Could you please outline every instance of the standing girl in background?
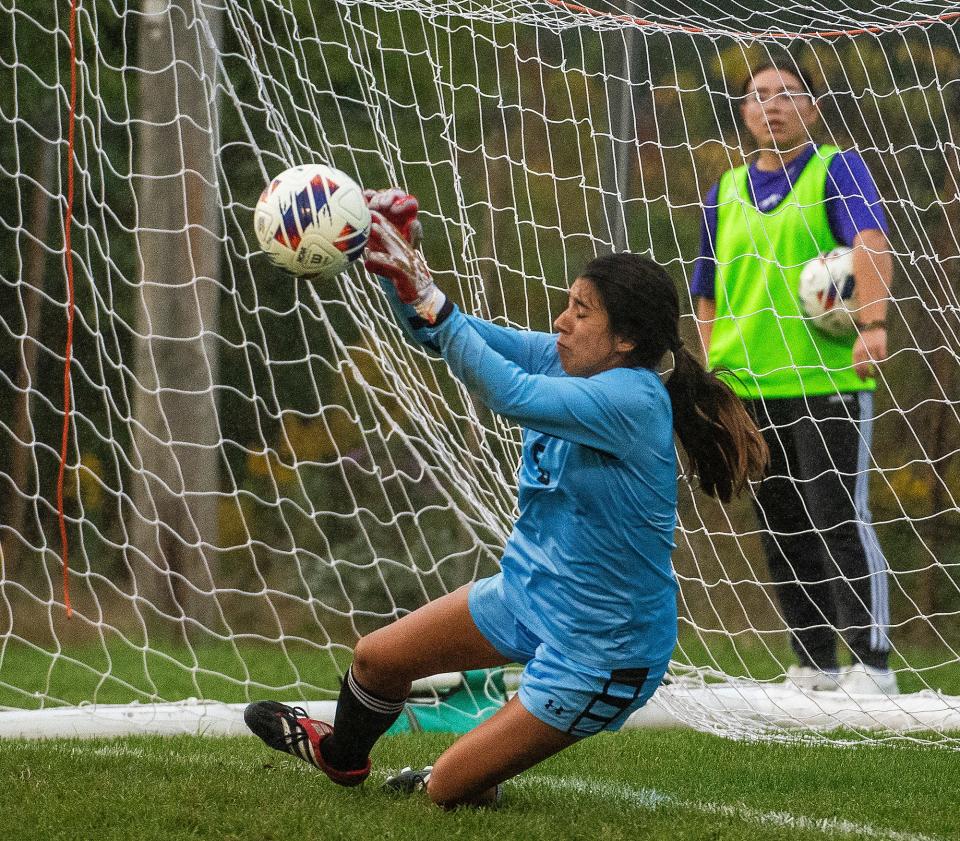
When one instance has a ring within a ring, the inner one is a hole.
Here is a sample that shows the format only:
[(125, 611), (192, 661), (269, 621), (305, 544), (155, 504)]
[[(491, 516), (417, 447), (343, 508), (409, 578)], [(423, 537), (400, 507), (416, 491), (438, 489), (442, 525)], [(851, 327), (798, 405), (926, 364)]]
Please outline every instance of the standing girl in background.
[[(756, 491), (755, 501), (769, 567), (799, 665), (788, 668), (787, 680), (805, 689), (890, 694), (897, 692), (896, 676), (889, 668), (887, 565), (871, 524), (867, 493), (874, 394), (873, 364), (887, 357), (886, 311), (892, 264), (884, 215), (873, 179), (859, 153), (813, 143), (809, 134), (820, 116), (809, 79), (794, 65), (772, 62), (755, 70), (746, 81), (739, 112), (758, 149), (749, 164), (727, 172), (705, 198), (701, 251), (692, 280), (701, 335), (710, 365), (732, 369), (734, 390), (747, 401), (770, 447), (770, 473)], [(859, 309), (857, 332), (848, 338), (828, 337), (804, 318), (798, 295), (799, 275), (805, 263), (840, 245), (851, 246)], [(841, 670), (837, 650), (838, 630), (848, 646), (853, 662)]]

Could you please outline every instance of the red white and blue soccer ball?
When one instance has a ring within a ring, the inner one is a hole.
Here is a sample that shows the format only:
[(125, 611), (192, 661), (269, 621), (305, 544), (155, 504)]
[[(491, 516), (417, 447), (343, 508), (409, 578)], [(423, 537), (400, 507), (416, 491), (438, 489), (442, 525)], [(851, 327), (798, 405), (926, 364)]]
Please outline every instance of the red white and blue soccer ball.
[(310, 164), (293, 167), (282, 172), (269, 183), (260, 196), (254, 215), (254, 226), (259, 245), (274, 264), (294, 274), (327, 280), (344, 271), (363, 253), (370, 231), (371, 217), (360, 187), (350, 176), (327, 165)]
[(838, 337), (848, 336), (856, 331), (856, 314), (859, 307), (856, 296), (852, 249), (845, 247), (838, 247), (809, 261), (803, 268), (799, 280), (799, 296), (805, 313), (816, 328), (831, 336)]

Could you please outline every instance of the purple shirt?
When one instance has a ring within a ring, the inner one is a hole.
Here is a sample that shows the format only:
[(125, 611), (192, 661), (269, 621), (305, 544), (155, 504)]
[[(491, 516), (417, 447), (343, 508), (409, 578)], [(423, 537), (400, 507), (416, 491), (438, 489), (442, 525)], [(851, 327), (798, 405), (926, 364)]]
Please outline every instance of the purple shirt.
[[(864, 231), (878, 229), (887, 233), (887, 222), (876, 186), (864, 161), (855, 150), (837, 152), (829, 165), (824, 198), (829, 226), (836, 240), (844, 245), (852, 246), (856, 235)], [(755, 206), (762, 211), (770, 211), (777, 207), (790, 190), (813, 155), (816, 147), (812, 146), (783, 168), (772, 171), (759, 170), (753, 163), (748, 170), (748, 187)], [(693, 295), (713, 299), (716, 267), (714, 246), (717, 231), (719, 182), (710, 189), (703, 206), (704, 219), (701, 231), (700, 255), (694, 264), (691, 291)]]

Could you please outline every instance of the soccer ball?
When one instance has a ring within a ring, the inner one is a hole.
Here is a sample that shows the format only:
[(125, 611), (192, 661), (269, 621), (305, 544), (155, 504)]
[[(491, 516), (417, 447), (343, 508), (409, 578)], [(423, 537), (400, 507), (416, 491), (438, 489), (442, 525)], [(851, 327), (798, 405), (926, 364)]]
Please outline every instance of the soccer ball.
[(847, 247), (838, 247), (809, 261), (803, 268), (799, 280), (799, 296), (806, 315), (810, 317), (814, 326), (830, 336), (841, 337), (852, 335), (856, 330), (855, 315), (858, 309), (856, 294), (852, 250)]
[(296, 166), (282, 172), (269, 183), (260, 196), (254, 215), (254, 226), (259, 245), (274, 264), (296, 275), (316, 277), (321, 280), (330, 279), (345, 270), (362, 254), (369, 235), (371, 217), (359, 185), (345, 173), (324, 165), (312, 164)]

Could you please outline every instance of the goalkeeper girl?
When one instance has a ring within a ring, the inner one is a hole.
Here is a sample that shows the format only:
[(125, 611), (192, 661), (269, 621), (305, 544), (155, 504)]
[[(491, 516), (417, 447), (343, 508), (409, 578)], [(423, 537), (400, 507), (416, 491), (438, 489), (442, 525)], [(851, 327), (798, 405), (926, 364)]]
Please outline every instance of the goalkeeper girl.
[[(500, 573), (459, 589), (360, 639), (341, 689), (333, 728), (273, 700), (251, 704), (244, 715), (248, 726), (270, 746), (311, 762), (339, 785), (357, 785), (370, 774), (370, 748), (400, 715), (413, 680), (439, 673), (524, 663), (518, 692), (497, 713), (453, 744), (430, 769), (403, 772), (387, 785), (406, 792), (422, 788), (440, 806), (481, 805), (495, 800), (499, 784), (588, 735), (617, 728), (652, 696), (665, 674), (677, 637), (676, 583), (671, 564), (678, 498), (674, 430), (704, 491), (725, 501), (763, 471), (767, 447), (737, 396), (685, 348), (678, 334), (679, 299), (672, 279), (658, 264), (627, 252), (593, 259), (571, 286), (568, 306), (555, 321), (555, 334), (511, 330), (466, 316), (434, 285), (423, 259), (408, 241), (416, 223), (416, 199), (393, 189), (368, 196), (373, 218), (366, 265), (378, 276), (407, 332), (439, 354), (475, 397), (524, 429), (517, 520), (503, 552)], [(671, 351), (674, 369), (664, 385), (654, 368)]]

